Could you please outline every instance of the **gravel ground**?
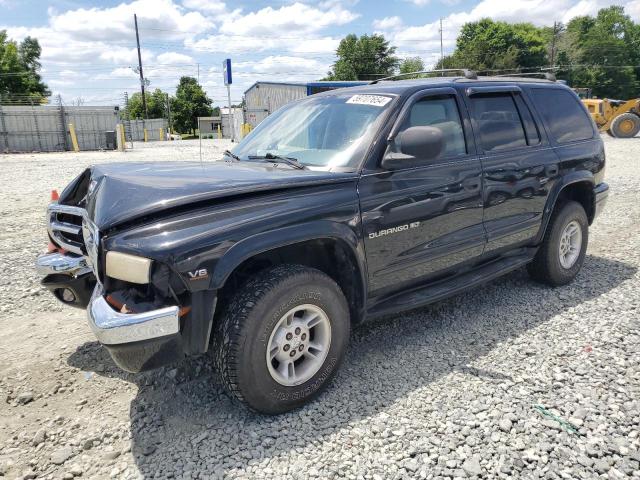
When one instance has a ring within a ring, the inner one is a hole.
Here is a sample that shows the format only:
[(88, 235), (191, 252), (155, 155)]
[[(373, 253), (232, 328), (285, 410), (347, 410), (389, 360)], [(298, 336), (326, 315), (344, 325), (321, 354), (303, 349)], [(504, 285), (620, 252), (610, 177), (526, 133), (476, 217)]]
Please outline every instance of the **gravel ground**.
[[(489, 285), (428, 307), (355, 330), (344, 367), (324, 395), (307, 407), (276, 417), (259, 416), (232, 403), (219, 387), (205, 357), (145, 374), (131, 375), (121, 372), (93, 339), (81, 311), (60, 306), (39, 287), (32, 260), (44, 245), (44, 210), (51, 187), (62, 187), (87, 164), (120, 159), (198, 159), (198, 143), (184, 142), (138, 146), (132, 152), (0, 156), (0, 213), (4, 219), (0, 239), (1, 278), (0, 312), (0, 475), (10, 478), (285, 478), (327, 478), (376, 479), (466, 477), (489, 478), (640, 478), (640, 192), (640, 140), (607, 140), (607, 179), (613, 190), (605, 213), (593, 225), (586, 264), (574, 284), (554, 290), (531, 282), (521, 269)], [(214, 158), (227, 144), (209, 140), (204, 144), (205, 158)]]

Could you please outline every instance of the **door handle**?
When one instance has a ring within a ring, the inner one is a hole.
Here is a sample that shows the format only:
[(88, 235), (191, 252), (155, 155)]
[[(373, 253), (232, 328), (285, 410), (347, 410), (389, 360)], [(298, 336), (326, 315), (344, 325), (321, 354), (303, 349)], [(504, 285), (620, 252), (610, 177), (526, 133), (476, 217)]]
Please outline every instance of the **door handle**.
[(478, 179), (469, 179), (462, 182), (462, 185), (465, 190), (472, 192), (479, 191), (480, 189), (481, 181)]
[(547, 177), (553, 177), (557, 175), (559, 171), (559, 169), (558, 165), (550, 165), (545, 168), (545, 173)]

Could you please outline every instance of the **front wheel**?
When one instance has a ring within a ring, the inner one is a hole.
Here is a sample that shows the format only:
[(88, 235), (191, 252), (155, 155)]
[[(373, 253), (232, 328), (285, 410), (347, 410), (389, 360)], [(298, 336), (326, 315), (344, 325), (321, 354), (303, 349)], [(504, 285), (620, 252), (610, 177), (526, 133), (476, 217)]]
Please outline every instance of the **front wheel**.
[(213, 349), (216, 366), (225, 387), (237, 399), (259, 412), (270, 414), (282, 413), (307, 403), (324, 388), (336, 372), (344, 355), (350, 334), (349, 312), (346, 300), (338, 285), (329, 277), (318, 270), (296, 265), (282, 265), (261, 273), (234, 296), (217, 326)]
[(586, 253), (588, 241), (588, 220), (584, 208), (578, 202), (569, 201), (557, 206), (551, 218), (543, 241), (534, 259), (528, 266), (528, 271), (531, 277), (538, 281), (554, 286), (564, 285), (572, 281), (581, 269)]

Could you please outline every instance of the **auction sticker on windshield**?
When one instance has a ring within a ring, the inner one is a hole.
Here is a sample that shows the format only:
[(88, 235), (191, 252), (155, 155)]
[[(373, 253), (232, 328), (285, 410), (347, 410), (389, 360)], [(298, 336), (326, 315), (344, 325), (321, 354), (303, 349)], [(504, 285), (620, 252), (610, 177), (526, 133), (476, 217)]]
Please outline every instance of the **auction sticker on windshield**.
[(359, 94), (351, 97), (351, 98), (345, 102), (351, 104), (356, 104), (376, 106), (382, 107), (383, 106), (390, 102), (392, 98), (384, 96), (379, 95)]

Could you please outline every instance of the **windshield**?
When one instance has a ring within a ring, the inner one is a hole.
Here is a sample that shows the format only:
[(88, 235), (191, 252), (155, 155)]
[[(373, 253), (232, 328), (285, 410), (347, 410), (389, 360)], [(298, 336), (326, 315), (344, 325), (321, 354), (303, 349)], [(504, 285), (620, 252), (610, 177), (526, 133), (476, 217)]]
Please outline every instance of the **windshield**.
[(268, 117), (237, 146), (232, 151), (242, 160), (279, 156), (294, 158), (303, 165), (311, 168), (316, 167), (329, 170), (340, 167), (355, 168), (361, 161), (390, 104), (393, 97), (386, 95), (350, 94), (345, 93), (337, 95), (313, 97), (285, 106)]

